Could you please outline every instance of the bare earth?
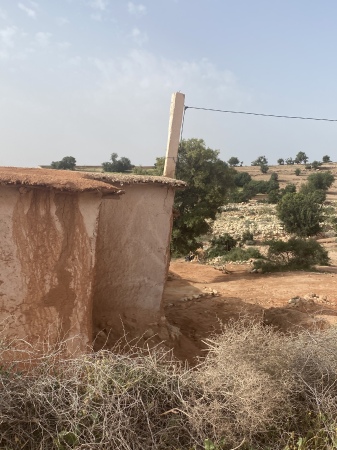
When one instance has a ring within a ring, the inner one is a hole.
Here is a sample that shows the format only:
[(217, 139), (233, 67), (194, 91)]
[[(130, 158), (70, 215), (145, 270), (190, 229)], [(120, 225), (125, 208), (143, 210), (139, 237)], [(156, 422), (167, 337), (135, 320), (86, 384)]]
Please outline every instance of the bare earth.
[[(322, 268), (322, 272), (291, 272), (271, 274), (262, 274), (250, 273), (251, 267), (247, 265), (227, 265), (226, 269), (231, 273), (223, 273), (209, 266), (177, 260), (171, 263), (169, 280), (167, 282), (164, 295), (164, 305), (166, 317), (171, 324), (178, 327), (181, 333), (180, 339), (175, 343), (175, 353), (178, 358), (188, 361), (193, 364), (196, 356), (202, 356), (207, 346), (204, 341), (208, 337), (214, 333), (221, 331), (221, 325), (232, 319), (243, 317), (262, 319), (265, 324), (272, 325), (284, 331), (300, 329), (324, 328), (337, 322), (337, 266)], [(289, 300), (296, 296), (310, 298), (297, 306), (289, 305)], [(191, 300), (186, 298), (208, 292), (208, 296), (197, 298)], [(312, 297), (313, 293), (319, 297)]]

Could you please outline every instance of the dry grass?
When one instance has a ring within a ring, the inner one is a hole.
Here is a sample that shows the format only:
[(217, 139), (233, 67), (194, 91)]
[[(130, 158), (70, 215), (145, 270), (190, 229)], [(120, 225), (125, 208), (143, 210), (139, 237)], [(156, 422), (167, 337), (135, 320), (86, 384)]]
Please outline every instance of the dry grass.
[[(237, 448), (249, 450), (266, 449), (291, 449), (304, 450), (337, 448), (337, 329), (314, 333), (303, 332), (297, 335), (283, 335), (261, 324), (242, 321), (225, 326), (222, 334), (209, 341), (209, 352), (196, 369), (190, 370), (171, 358), (170, 354), (157, 350), (145, 351), (134, 347), (126, 354), (103, 352), (63, 360), (59, 349), (39, 354), (31, 352), (32, 364), (23, 371), (16, 348), (12, 348), (12, 359), (17, 361), (10, 366), (4, 362), (0, 375), (0, 449), (6, 450), (124, 449), (192, 450), (209, 448), (215, 450)], [(9, 349), (2, 345), (3, 356)]]

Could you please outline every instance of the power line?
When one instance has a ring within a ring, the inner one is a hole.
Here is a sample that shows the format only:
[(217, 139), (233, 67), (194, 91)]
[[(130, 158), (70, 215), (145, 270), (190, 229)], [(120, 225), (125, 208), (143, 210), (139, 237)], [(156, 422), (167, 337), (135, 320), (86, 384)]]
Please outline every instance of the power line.
[(198, 107), (189, 106), (185, 106), (185, 111), (188, 109), (202, 110), (207, 111), (226, 113), (233, 114), (238, 114), (249, 115), (266, 117), (283, 118), (290, 119), (311, 120), (318, 121), (337, 122), (337, 119), (317, 118), (310, 117), (294, 116), (281, 115), (269, 114), (250, 112), (239, 111), (225, 110), (208, 108)]

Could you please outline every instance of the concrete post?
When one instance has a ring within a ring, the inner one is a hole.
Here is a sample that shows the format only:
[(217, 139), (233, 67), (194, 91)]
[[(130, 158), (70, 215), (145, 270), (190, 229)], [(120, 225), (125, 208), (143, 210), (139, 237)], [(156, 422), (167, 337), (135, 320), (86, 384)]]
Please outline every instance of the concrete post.
[(184, 106), (185, 94), (179, 93), (173, 93), (171, 99), (170, 115), (166, 156), (163, 176), (174, 178), (177, 159), (180, 136), (183, 114), (184, 110)]

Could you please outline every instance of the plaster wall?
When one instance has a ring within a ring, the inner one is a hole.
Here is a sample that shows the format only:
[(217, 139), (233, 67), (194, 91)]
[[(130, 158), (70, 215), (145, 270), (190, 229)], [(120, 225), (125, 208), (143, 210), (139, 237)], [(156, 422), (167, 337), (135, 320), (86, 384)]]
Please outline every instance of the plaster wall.
[(126, 192), (122, 199), (117, 201), (102, 200), (98, 232), (94, 295), (93, 323), (98, 330), (108, 329), (110, 334), (118, 338), (125, 331), (129, 333), (140, 333), (150, 324), (160, 322), (161, 310), (161, 303), (169, 262), (169, 247), (172, 222), (172, 210), (174, 198), (174, 189), (166, 185), (137, 184), (122, 186)]
[(7, 337), (24, 339), (33, 344), (45, 340), (54, 343), (68, 339), (68, 351), (83, 351), (91, 343), (92, 333), (92, 292), (99, 210), (102, 199), (100, 193), (63, 193), (53, 190), (8, 186), (0, 186), (0, 324), (2, 331)]

